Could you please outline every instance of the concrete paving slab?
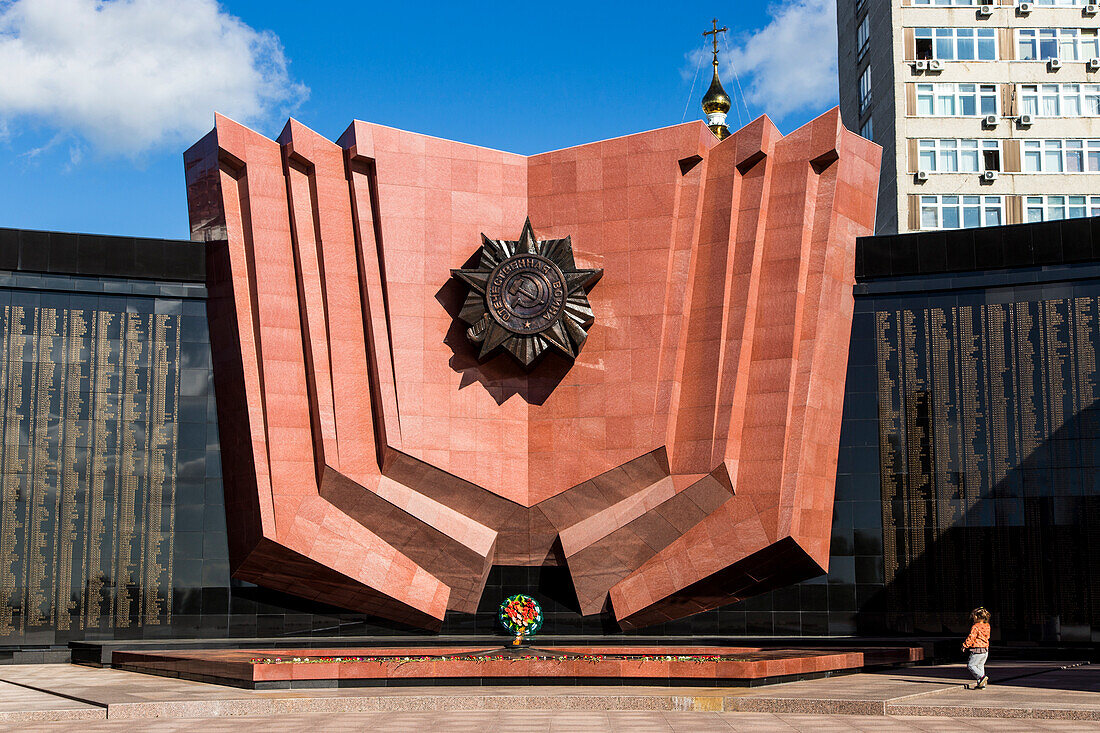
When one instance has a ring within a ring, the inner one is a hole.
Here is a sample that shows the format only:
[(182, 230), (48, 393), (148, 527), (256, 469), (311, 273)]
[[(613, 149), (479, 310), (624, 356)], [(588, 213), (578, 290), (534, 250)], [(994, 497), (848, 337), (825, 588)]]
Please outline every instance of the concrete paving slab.
[[(1034, 726), (1041, 720), (1095, 723), (1100, 717), (1099, 669), (1084, 667), (1062, 670), (1057, 664), (999, 664), (989, 666), (995, 684), (983, 692), (962, 689), (966, 674), (961, 665), (917, 668), (790, 683), (766, 688), (733, 688), (602, 686), (550, 686), (418, 687), (256, 691), (116, 670), (65, 665), (28, 665), (0, 668), (0, 684), (23, 686), (27, 701), (14, 697), (9, 711), (33, 713), (47, 708), (35, 701), (63, 695), (70, 699), (58, 704), (58, 717), (71, 710), (106, 709), (108, 720), (146, 720), (292, 718), (323, 713), (341, 719), (348, 715), (476, 712), (502, 714), (517, 711), (557, 711), (568, 715), (605, 712), (769, 714), (783, 716), (805, 715), (825, 719), (838, 715), (918, 721), (929, 730), (943, 730), (942, 720), (997, 718), (1010, 726), (1015, 718), (1027, 717)], [(864, 726), (852, 717), (849, 725)]]
[[(997, 733), (1083, 733), (1096, 730), (1073, 721), (1047, 720), (1026, 721), (1027, 728), (1012, 725), (1023, 721), (935, 717), (835, 716), (748, 713), (637, 711), (449, 711), (436, 712), (313, 714), (257, 718), (150, 720), (141, 722), (142, 733), (164, 733), (201, 730), (205, 733), (288, 733), (297, 731), (336, 733), (379, 730), (389, 733), (422, 733), (426, 731), (447, 731), (451, 733), (498, 733), (518, 731), (525, 733), (651, 733), (723, 732), (730, 731), (760, 733), (846, 733), (850, 731), (893, 733), (987, 733), (994, 730), (989, 724), (998, 722)], [(103, 733), (134, 730), (133, 720), (107, 720), (76, 724), (64, 720), (34, 727), (43, 733)]]
[(1100, 665), (1085, 665), (1077, 667), (1051, 670), (1042, 673), (998, 681), (996, 670), (992, 670), (990, 686), (980, 691), (956, 686), (910, 699), (890, 702), (886, 707), (886, 713), (896, 715), (936, 715), (1007, 718), (1051, 718), (1100, 721)]
[(55, 695), (34, 690), (0, 681), (0, 723), (27, 723), (36, 721), (59, 720), (86, 720), (105, 719), (107, 711), (105, 707), (83, 703)]
[(119, 719), (286, 715), (319, 712), (339, 713), (378, 711), (455, 710), (722, 710), (725, 699), (744, 689), (702, 688), (668, 688), (553, 686), (525, 687), (417, 687), (255, 691), (109, 669), (62, 665), (25, 665), (0, 669), (0, 678), (45, 692), (61, 691), (76, 699), (108, 708), (108, 718)]

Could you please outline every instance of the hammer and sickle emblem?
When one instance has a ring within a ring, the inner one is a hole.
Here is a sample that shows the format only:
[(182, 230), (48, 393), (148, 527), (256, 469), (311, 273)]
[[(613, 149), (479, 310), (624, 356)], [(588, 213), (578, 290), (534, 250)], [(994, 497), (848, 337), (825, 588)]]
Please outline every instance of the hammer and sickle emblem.
[(539, 304), (539, 290), (537, 286), (529, 277), (524, 276), (513, 279), (508, 288), (509, 295), (515, 298), (515, 305), (522, 308), (528, 308)]

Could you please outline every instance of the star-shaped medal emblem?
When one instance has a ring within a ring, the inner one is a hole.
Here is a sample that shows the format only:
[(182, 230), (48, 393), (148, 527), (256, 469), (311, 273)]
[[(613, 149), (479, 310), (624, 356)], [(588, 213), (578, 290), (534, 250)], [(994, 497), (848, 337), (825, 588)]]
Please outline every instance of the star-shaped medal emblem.
[(580, 269), (575, 265), (570, 238), (537, 240), (528, 218), (517, 241), (491, 240), (483, 234), (478, 266), (470, 269), (453, 269), (451, 274), (469, 285), (470, 290), (458, 317), (468, 325), (467, 334), (470, 341), (480, 346), (479, 359), (483, 359), (502, 346), (527, 368), (550, 347), (572, 359), (577, 356), (595, 319), (586, 292), (602, 275), (602, 269)]

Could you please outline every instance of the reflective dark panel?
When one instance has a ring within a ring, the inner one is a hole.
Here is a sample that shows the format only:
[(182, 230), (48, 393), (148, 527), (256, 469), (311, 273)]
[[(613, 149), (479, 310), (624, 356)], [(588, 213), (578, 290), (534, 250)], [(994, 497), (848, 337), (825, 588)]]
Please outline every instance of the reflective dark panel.
[(178, 471), (181, 319), (177, 307), (158, 309), (152, 298), (92, 298), (64, 293), (10, 290), (0, 311), (0, 469), (0, 638), (6, 643), (85, 637), (102, 631), (172, 625)]
[(1100, 391), (1096, 354), (1100, 344), (1100, 286), (1093, 283), (1065, 283), (1039, 292), (1050, 297), (1032, 300), (1036, 292), (990, 291), (983, 303), (952, 296), (922, 298), (919, 304), (891, 303), (875, 311), (886, 603), (886, 626), (892, 632), (937, 633), (961, 631), (967, 609), (983, 604), (991, 609), (1003, 637), (1090, 641), (1092, 627), (1099, 622), (1092, 598), (1100, 572), (1095, 533), (1090, 530), (1100, 518), (1096, 446)]

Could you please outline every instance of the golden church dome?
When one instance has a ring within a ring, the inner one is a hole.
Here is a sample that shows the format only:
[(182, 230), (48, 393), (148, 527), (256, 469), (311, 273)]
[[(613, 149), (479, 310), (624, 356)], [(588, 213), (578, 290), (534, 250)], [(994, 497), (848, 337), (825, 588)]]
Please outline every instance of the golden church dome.
[(703, 33), (704, 39), (708, 36), (713, 36), (713, 76), (711, 84), (702, 101), (702, 108), (707, 117), (707, 125), (720, 141), (730, 136), (730, 132), (725, 122), (727, 114), (731, 108), (731, 100), (721, 84), (718, 71), (719, 64), (718, 57), (718, 34), (729, 31), (726, 27), (718, 28), (716, 17), (712, 22), (712, 30)]
[(713, 78), (710, 86), (702, 100), (702, 108), (705, 114), (710, 115), (715, 112), (722, 113), (728, 113), (731, 108), (731, 100), (721, 83), (718, 73), (717, 63), (715, 62)]

